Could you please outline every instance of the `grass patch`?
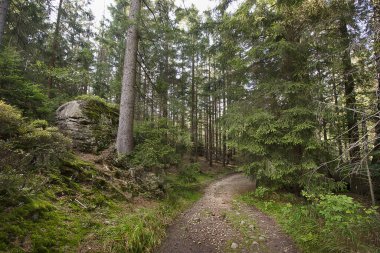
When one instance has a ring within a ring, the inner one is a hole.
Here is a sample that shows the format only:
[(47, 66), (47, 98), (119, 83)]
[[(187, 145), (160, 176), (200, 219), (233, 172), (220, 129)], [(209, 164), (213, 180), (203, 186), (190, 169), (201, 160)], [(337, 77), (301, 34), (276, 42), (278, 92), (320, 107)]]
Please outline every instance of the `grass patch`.
[(333, 197), (327, 197), (328, 201), (322, 198), (315, 202), (306, 201), (301, 198), (289, 193), (277, 193), (263, 188), (259, 188), (256, 193), (254, 192), (242, 195), (238, 200), (247, 204), (255, 206), (265, 213), (275, 218), (285, 232), (292, 236), (294, 240), (303, 252), (374, 252), (380, 252), (380, 235), (378, 229), (380, 226), (380, 221), (377, 213), (365, 208), (345, 195), (327, 195)]

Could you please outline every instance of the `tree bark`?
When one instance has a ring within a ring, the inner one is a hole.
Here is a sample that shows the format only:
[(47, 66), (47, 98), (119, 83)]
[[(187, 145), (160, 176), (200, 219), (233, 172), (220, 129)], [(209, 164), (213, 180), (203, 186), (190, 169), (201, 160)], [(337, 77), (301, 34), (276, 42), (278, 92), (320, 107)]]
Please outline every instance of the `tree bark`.
[(380, 163), (380, 0), (372, 0), (373, 9), (374, 13), (373, 20), (374, 45), (374, 54), (376, 66), (376, 75), (377, 83), (376, 98), (377, 112), (378, 110), (377, 117), (375, 124), (375, 137), (373, 153), (372, 164)]
[(197, 114), (196, 110), (197, 106), (197, 97), (195, 83), (195, 58), (194, 35), (192, 35), (192, 49), (191, 70), (191, 136), (193, 144), (193, 154), (197, 159), (197, 149), (198, 145), (197, 134)]
[(208, 98), (208, 119), (209, 123), (208, 124), (209, 126), (208, 131), (209, 129), (208, 135), (209, 139), (208, 143), (209, 147), (208, 146), (209, 160), (209, 166), (212, 167), (213, 165), (213, 125), (212, 118), (213, 120), (212, 114), (213, 108), (212, 93), (211, 95), (212, 90), (211, 79), (211, 56), (209, 56), (208, 69), (208, 93), (209, 91)]
[[(343, 148), (341, 136), (340, 137), (342, 130), (341, 132), (341, 128), (339, 120), (337, 120), (336, 124), (337, 132), (338, 140), (337, 138), (340, 161), (341, 160), (343, 159)], [(333, 93), (335, 109), (335, 113), (339, 119), (340, 112), (338, 106), (338, 93), (336, 88), (335, 73), (333, 73), (333, 83), (332, 81), (333, 87)]]
[(5, 28), (6, 20), (6, 18), (10, 3), (10, 0), (0, 0), (0, 47), (2, 44), (3, 36)]
[(339, 28), (342, 38), (342, 44), (344, 51), (342, 57), (343, 72), (344, 78), (343, 80), (345, 96), (346, 116), (347, 130), (348, 134), (350, 159), (353, 164), (359, 160), (360, 160), (360, 147), (358, 142), (359, 138), (358, 116), (356, 111), (356, 104), (355, 83), (353, 75), (354, 70), (352, 65), (350, 53), (350, 42), (349, 35), (346, 23), (341, 19)]
[[(226, 109), (227, 103), (226, 103), (227, 77), (226, 72), (223, 68), (223, 108), (222, 110), (223, 118), (226, 114)], [(223, 147), (222, 153), (223, 159), (223, 166), (225, 167), (227, 163), (227, 138), (226, 129), (224, 125), (223, 127), (223, 139), (222, 143)]]
[(350, 44), (351, 44), (346, 22), (342, 19), (339, 24), (339, 30), (341, 35), (343, 51), (342, 59), (343, 73), (343, 80), (345, 100), (346, 114), (346, 123), (348, 136), (349, 151), (350, 161), (353, 168), (350, 177), (350, 191), (360, 194), (366, 194), (365, 184), (366, 182), (360, 176), (355, 167), (360, 166), (360, 161), (361, 157), (360, 153), (359, 132), (359, 124), (358, 115), (356, 111), (356, 105), (355, 82), (353, 74), (354, 70), (352, 64), (350, 52)]
[(136, 66), (137, 60), (138, 38), (138, 29), (137, 24), (138, 16), (140, 12), (141, 4), (141, 0), (132, 0), (130, 9), (129, 18), (130, 22), (132, 23), (128, 29), (126, 41), (126, 48), (124, 62), (120, 108), (119, 124), (117, 136), (116, 146), (118, 154), (125, 155), (129, 155), (133, 150), (133, 132), (134, 110), (135, 94), (134, 87), (136, 83)]
[(368, 162), (369, 153), (368, 146), (368, 134), (366, 118), (366, 114), (363, 115), (362, 124), (362, 131), (364, 136), (363, 141), (364, 142), (363, 144), (364, 154), (363, 165), (366, 172), (367, 176), (369, 191), (371, 198), (372, 205), (375, 206), (376, 202), (375, 199), (375, 195), (373, 186), (372, 177), (369, 167)]

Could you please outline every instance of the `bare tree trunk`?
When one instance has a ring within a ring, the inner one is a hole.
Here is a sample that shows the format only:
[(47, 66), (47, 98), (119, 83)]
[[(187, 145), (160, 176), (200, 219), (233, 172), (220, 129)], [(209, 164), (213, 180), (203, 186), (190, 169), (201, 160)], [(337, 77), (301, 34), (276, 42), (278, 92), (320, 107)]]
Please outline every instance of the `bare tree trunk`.
[[(52, 47), (51, 50), (51, 55), (49, 65), (50, 71), (54, 68), (56, 64), (57, 52), (59, 48), (59, 37), (61, 22), (63, 0), (60, 0), (59, 3), (57, 11), (57, 19), (56, 21), (54, 34)], [(49, 99), (52, 96), (51, 91), (53, 87), (53, 77), (51, 74), (48, 78), (48, 85), (47, 90)]]
[(5, 28), (6, 20), (7, 13), (9, 8), (10, 0), (0, 0), (0, 47), (2, 44), (3, 36)]
[(344, 50), (342, 58), (342, 62), (344, 74), (344, 87), (345, 93), (346, 107), (349, 108), (346, 113), (346, 117), (348, 132), (348, 136), (350, 148), (350, 156), (351, 162), (355, 162), (360, 160), (360, 147), (357, 143), (359, 139), (358, 114), (355, 112), (356, 106), (355, 83), (353, 75), (354, 71), (351, 60), (350, 51), (350, 46), (349, 35), (346, 23), (342, 20), (340, 23), (340, 31), (342, 38), (342, 43)]
[(219, 110), (218, 106), (219, 100), (215, 98), (214, 107), (214, 113), (215, 131), (215, 151), (216, 149), (215, 156), (215, 160), (218, 161), (219, 159), (220, 150), (219, 141), (219, 124), (218, 120)]
[(374, 27), (373, 26), (374, 34), (374, 54), (376, 65), (377, 89), (376, 93), (377, 97), (376, 101), (377, 105), (378, 117), (375, 123), (375, 130), (376, 136), (374, 144), (373, 155), (372, 164), (380, 163), (380, 0), (372, 0), (373, 7), (374, 13), (373, 21)]
[(363, 183), (366, 183), (361, 178), (355, 167), (359, 165), (360, 160), (360, 156), (359, 133), (358, 115), (356, 111), (356, 105), (355, 82), (353, 74), (354, 70), (352, 64), (350, 52), (350, 39), (348, 31), (346, 22), (344, 20), (340, 20), (339, 29), (341, 36), (342, 42), (342, 46), (344, 50), (342, 57), (343, 77), (344, 90), (345, 96), (346, 116), (346, 122), (348, 135), (349, 149), (349, 153), (350, 161), (353, 166), (353, 172), (350, 179), (350, 185), (351, 191), (361, 194), (365, 194), (365, 191)]
[[(226, 78), (227, 78), (226, 72), (227, 71), (223, 70), (223, 117), (225, 116), (226, 112), (227, 103), (226, 98), (227, 82)], [(223, 149), (222, 153), (223, 159), (223, 166), (226, 166), (227, 164), (227, 136), (225, 127), (223, 125)]]
[[(338, 93), (336, 87), (335, 76), (335, 72), (333, 75), (333, 92), (335, 109), (335, 113), (339, 118), (340, 112), (338, 106)], [(342, 154), (343, 156), (343, 146), (341, 136), (340, 137), (342, 130), (341, 132), (340, 122), (338, 119), (336, 124), (337, 130), (337, 135), (339, 136), (337, 140), (338, 142), (339, 155), (343, 160)]]
[(208, 122), (209, 127), (209, 131), (208, 135), (209, 139), (209, 166), (212, 167), (213, 165), (213, 125), (212, 118), (213, 120), (212, 114), (213, 108), (213, 104), (211, 92), (212, 92), (211, 79), (211, 57), (209, 57), (208, 68), (208, 93), (209, 91), (208, 98), (208, 104), (207, 102), (208, 110), (208, 118), (209, 124)]
[(118, 133), (117, 135), (116, 146), (118, 154), (130, 154), (133, 149), (133, 131), (134, 109), (135, 92), (134, 87), (136, 83), (136, 66), (137, 60), (138, 36), (137, 21), (141, 6), (140, 0), (132, 0), (130, 9), (129, 18), (132, 23), (128, 29), (127, 33), (126, 44), (122, 84), (122, 89), (120, 105), (120, 111)]
[[(195, 112), (196, 108), (195, 101), (195, 60), (194, 45), (193, 45), (192, 49), (191, 68), (191, 136), (193, 144), (193, 150), (195, 147), (195, 138), (196, 140), (195, 133)], [(194, 44), (194, 38), (192, 38), (192, 43)]]
[(374, 207), (375, 205), (375, 196), (373, 187), (372, 178), (368, 163), (369, 152), (368, 147), (368, 134), (366, 120), (366, 114), (363, 115), (362, 124), (362, 131), (364, 136), (363, 140), (364, 158), (363, 157), (364, 168), (366, 171), (368, 182), (369, 190), (371, 198), (372, 204)]
[(143, 100), (143, 120), (147, 120), (148, 118), (148, 110), (147, 106), (148, 102), (147, 99), (148, 101), (147, 83), (147, 74), (144, 75), (143, 89), (143, 93), (145, 96)]
[(141, 90), (142, 85), (141, 78), (141, 67), (139, 66), (137, 66), (137, 70), (136, 85), (138, 93), (137, 98), (137, 103), (135, 102), (137, 105), (134, 106), (134, 118), (138, 121), (142, 120), (142, 115), (141, 102), (143, 101), (145, 93), (142, 93)]
[(153, 84), (152, 82), (150, 86), (151, 93), (150, 114), (150, 121), (152, 121), (153, 123), (154, 119), (154, 89)]
[(208, 105), (209, 109), (209, 116), (208, 114), (209, 120), (209, 131), (208, 135), (209, 139), (208, 144), (209, 142), (209, 166), (212, 167), (213, 165), (213, 134), (212, 111), (212, 107), (213, 109), (211, 95), (210, 93), (209, 97), (209, 101)]
[(204, 153), (207, 160), (209, 159), (209, 139), (208, 134), (209, 132), (208, 127), (209, 129), (208, 118), (208, 108), (206, 104), (204, 114), (204, 125), (205, 123), (204, 130), (205, 140), (204, 149)]
[[(198, 88), (196, 82), (195, 85), (195, 134), (195, 156), (196, 162), (198, 159), (198, 154), (199, 150), (198, 149), (199, 145), (198, 134), (198, 122), (199, 118), (198, 111)], [(199, 65), (196, 65), (196, 70), (198, 70)]]

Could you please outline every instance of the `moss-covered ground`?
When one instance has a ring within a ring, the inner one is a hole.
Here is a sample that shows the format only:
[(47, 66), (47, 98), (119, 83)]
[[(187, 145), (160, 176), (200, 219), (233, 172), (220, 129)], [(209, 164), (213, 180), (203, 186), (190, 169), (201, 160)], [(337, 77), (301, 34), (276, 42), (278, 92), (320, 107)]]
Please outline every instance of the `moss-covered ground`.
[(164, 238), (167, 225), (182, 211), (194, 202), (199, 199), (202, 194), (202, 188), (219, 173), (195, 173), (196, 180), (188, 182), (173, 172), (166, 175), (167, 186), (165, 198), (159, 199), (151, 199), (140, 197), (128, 201), (119, 194), (113, 192), (100, 180), (96, 180), (97, 172), (92, 165), (77, 158), (65, 163), (61, 174), (51, 175), (43, 191), (36, 195), (30, 196), (15, 206), (0, 209), (0, 252), (150, 252)]

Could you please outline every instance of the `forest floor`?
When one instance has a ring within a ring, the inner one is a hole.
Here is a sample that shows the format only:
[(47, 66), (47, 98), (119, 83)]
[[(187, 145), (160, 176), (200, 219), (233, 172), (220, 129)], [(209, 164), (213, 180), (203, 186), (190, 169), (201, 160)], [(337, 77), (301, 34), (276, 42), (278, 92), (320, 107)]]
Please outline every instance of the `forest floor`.
[(230, 252), (285, 252), (289, 253), (298, 252), (295, 245), (289, 237), (282, 232), (272, 219), (256, 209), (235, 200), (236, 196), (251, 190), (254, 188), (253, 183), (246, 177), (242, 174), (233, 174), (215, 182), (205, 189), (204, 196), (189, 209), (185, 212), (168, 228), (167, 237), (156, 251), (158, 253), (166, 253), (171, 252), (186, 253), (195, 252), (199, 253)]

